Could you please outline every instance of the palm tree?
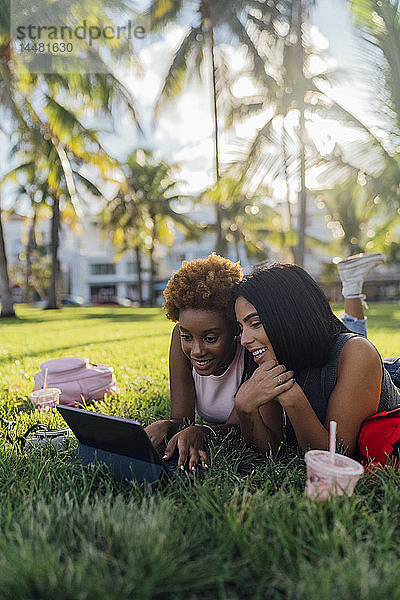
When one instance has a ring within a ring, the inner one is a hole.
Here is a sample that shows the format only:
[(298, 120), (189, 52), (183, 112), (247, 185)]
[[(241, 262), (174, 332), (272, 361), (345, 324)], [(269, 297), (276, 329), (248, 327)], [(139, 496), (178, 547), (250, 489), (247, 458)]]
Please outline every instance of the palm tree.
[[(362, 43), (360, 57), (362, 63), (368, 70), (368, 77), (374, 81), (371, 103), (377, 114), (381, 115), (380, 130), (378, 135), (362, 123), (356, 123), (367, 134), (369, 144), (376, 150), (375, 163), (375, 168), (365, 172), (372, 177), (371, 186), (371, 192), (379, 195), (383, 201), (395, 210), (400, 206), (400, 153), (399, 149), (400, 133), (400, 8), (398, 0), (348, 0), (348, 4), (353, 15)], [(358, 162), (357, 154), (352, 153), (351, 158)]]
[[(260, 186), (255, 192), (249, 188), (249, 182), (245, 176), (238, 178), (226, 175), (221, 177), (217, 185), (212, 188), (201, 193), (197, 200), (198, 202), (212, 204), (220, 204), (223, 212), (222, 227), (224, 244), (223, 249), (223, 255), (227, 252), (229, 244), (233, 245), (235, 252), (235, 260), (241, 260), (240, 247), (242, 246), (245, 251), (247, 259), (254, 259), (262, 261), (268, 258), (272, 247), (284, 249), (289, 243), (293, 243), (293, 232), (287, 229), (283, 222), (281, 213), (268, 203), (270, 192), (266, 186)], [(212, 225), (208, 225), (206, 229), (212, 229)]]
[[(348, 122), (360, 132), (356, 143), (342, 147), (337, 144), (332, 153), (324, 158), (324, 178), (330, 180), (330, 190), (323, 191), (321, 196), (329, 210), (343, 249), (353, 254), (361, 249), (385, 251), (389, 255), (395, 256), (399, 243), (397, 224), (399, 220), (400, 192), (400, 154), (399, 150), (400, 132), (400, 7), (398, 1), (384, 0), (347, 0), (361, 39), (360, 52), (360, 65), (367, 71), (371, 86), (371, 104), (376, 114), (381, 117), (378, 133), (370, 128), (356, 116), (348, 114)], [(341, 183), (333, 185), (338, 178)]]
[(348, 4), (355, 21), (360, 39), (360, 70), (367, 73), (370, 82), (371, 96), (370, 100), (373, 111), (380, 116), (379, 128), (378, 132), (367, 125), (355, 115), (347, 113), (348, 123), (359, 131), (359, 139), (347, 149), (345, 159), (342, 147), (338, 145), (327, 159), (332, 166), (328, 172), (331, 177), (337, 167), (342, 181), (347, 177), (352, 178), (355, 168), (368, 180), (368, 188), (374, 196), (378, 194), (381, 200), (396, 210), (400, 202), (400, 154), (398, 150), (400, 135), (400, 70), (399, 66), (400, 46), (400, 13), (399, 2), (390, 0), (348, 0)]
[[(258, 50), (253, 34), (258, 31), (255, 25), (262, 23), (263, 31), (271, 34), (274, 30), (271, 17), (278, 12), (274, 3), (247, 0), (197, 0), (196, 5), (197, 21), (190, 26), (170, 65), (163, 87), (156, 105), (157, 115), (166, 99), (170, 99), (181, 92), (189, 73), (201, 74), (200, 68), (206, 56), (209, 62), (212, 84), (212, 103), (214, 130), (215, 181), (217, 185), (220, 177), (219, 116), (217, 108), (219, 97), (224, 92), (224, 87), (218, 84), (219, 74), (223, 69), (224, 61), (221, 49), (217, 47), (216, 37), (221, 30), (229, 31), (234, 38), (246, 46), (252, 65), (253, 75), (268, 88), (276, 88), (276, 82), (268, 73)], [(153, 29), (157, 30), (178, 18), (184, 7), (182, 0), (172, 0), (168, 2), (161, 0), (152, 0), (148, 12), (152, 19)], [(222, 226), (223, 214), (219, 203), (214, 206), (216, 219), (216, 252), (222, 254), (224, 244)]]
[[(19, 164), (5, 175), (0, 183), (2, 184), (8, 181), (24, 182), (40, 192), (42, 196), (42, 200), (51, 206), (51, 224), (50, 251), (52, 267), (47, 308), (59, 308), (60, 304), (59, 281), (59, 261), (58, 257), (60, 228), (63, 217), (63, 212), (72, 226), (82, 211), (79, 190), (83, 187), (87, 192), (101, 196), (99, 189), (80, 172), (79, 168), (85, 163), (91, 162), (106, 169), (113, 165), (113, 161), (105, 153), (97, 143), (97, 153), (88, 152), (86, 148), (96, 140), (95, 134), (86, 130), (72, 114), (68, 147), (63, 145), (53, 133), (53, 138), (43, 137), (33, 127), (29, 130), (19, 130), (19, 140), (12, 150)], [(63, 211), (60, 210), (60, 204), (63, 204)]]
[[(83, 124), (80, 115), (88, 116), (88, 101), (93, 114), (109, 119), (118, 110), (125, 106), (136, 123), (136, 113), (130, 93), (97, 54), (96, 60), (101, 62), (102, 73), (66, 73), (61, 70), (57, 73), (28, 73), (12, 50), (10, 35), (10, 0), (0, 0), (0, 128), (6, 131), (10, 117), (18, 129), (20, 138), (33, 154), (47, 164), (42, 166), (42, 171), (47, 174), (52, 201), (52, 218), (51, 241), (53, 269), (48, 308), (59, 308), (59, 300), (57, 292), (58, 270), (58, 252), (60, 220), (60, 200), (66, 199), (77, 207), (79, 199), (76, 189), (76, 180), (81, 178), (77, 166), (90, 163), (105, 173), (110, 171), (112, 162), (102, 149), (95, 131)], [(68, 19), (79, 14), (80, 6), (77, 2), (70, 15), (63, 15)], [(96, 7), (98, 20), (107, 8), (98, 2)], [(113, 4), (113, 8), (127, 10), (125, 3), (117, 0)], [(88, 48), (88, 60), (94, 51)], [(7, 261), (4, 254), (1, 261)]]
[(33, 268), (33, 260), (38, 251), (38, 247), (36, 235), (36, 229), (39, 216), (39, 203), (36, 203), (34, 198), (31, 198), (31, 202), (33, 209), (33, 214), (30, 220), (25, 249), (25, 261), (23, 302), (30, 302), (32, 299), (32, 290), (35, 289), (39, 291), (37, 285), (34, 285)]
[(388, 125), (391, 124), (390, 141), (395, 144), (399, 143), (400, 125), (400, 91), (399, 87), (400, 75), (399, 55), (400, 51), (400, 6), (398, 0), (348, 0), (348, 4), (359, 30), (360, 36), (364, 43), (362, 47), (362, 55), (365, 64), (370, 65), (369, 75), (375, 75), (377, 83), (376, 94), (377, 103), (384, 112)]
[(125, 180), (118, 195), (109, 201), (99, 214), (99, 224), (103, 231), (111, 236), (112, 241), (118, 252), (116, 256), (117, 261), (121, 255), (128, 251), (133, 251), (133, 263), (136, 267), (137, 284), (139, 305), (144, 305), (143, 292), (142, 263), (142, 253), (145, 247), (144, 238), (143, 219), (140, 204), (134, 192), (128, 189), (126, 180)]
[(326, 224), (332, 231), (337, 241), (339, 251), (341, 255), (350, 255), (367, 251), (382, 251), (394, 241), (393, 232), (400, 222), (400, 215), (392, 213), (389, 206), (385, 206), (378, 196), (374, 196), (369, 188), (371, 183), (357, 176), (357, 171), (355, 170), (353, 179), (348, 179), (342, 183), (336, 184), (333, 189), (321, 192), (318, 196), (319, 201), (323, 202), (329, 214), (330, 221)]
[(140, 251), (148, 255), (150, 264), (150, 305), (155, 303), (156, 251), (159, 244), (172, 245), (174, 238), (174, 227), (181, 229), (189, 235), (196, 235), (197, 227), (189, 218), (175, 210), (173, 205), (182, 199), (182, 195), (177, 192), (176, 188), (178, 183), (174, 176), (177, 167), (170, 165), (164, 161), (156, 159), (149, 150), (138, 149), (129, 155), (123, 168), (125, 179), (122, 189), (122, 193), (108, 203), (103, 213), (103, 222), (106, 229), (111, 232), (114, 242), (121, 253), (133, 248), (135, 252), (137, 266), (140, 270)]
[[(332, 187), (337, 180), (343, 182), (346, 174), (352, 182), (355, 168), (365, 175), (373, 177), (367, 188), (372, 195), (371, 200), (378, 196), (391, 203), (395, 210), (398, 204), (400, 176), (398, 156), (387, 145), (394, 129), (388, 129), (380, 139), (356, 116), (331, 99), (326, 85), (335, 74), (328, 71), (313, 74), (309, 67), (315, 52), (305, 30), (303, 36), (303, 69), (300, 70), (299, 57), (302, 53), (297, 51), (299, 37), (294, 36), (295, 44), (290, 43), (299, 21), (290, 16), (294, 10), (299, 11), (300, 3), (295, 0), (282, 7), (282, 14), (288, 25), (283, 40), (290, 36), (286, 42), (277, 46), (275, 63), (282, 66), (281, 70), (277, 67), (279, 90), (285, 92), (272, 103), (270, 119), (259, 131), (252, 144), (243, 168), (249, 176), (261, 179), (267, 171), (267, 182), (277, 179), (285, 180), (287, 191), (295, 185), (300, 191), (300, 213), (297, 248), (294, 253), (297, 262), (302, 263), (305, 234), (306, 194), (304, 174), (311, 167), (325, 165), (324, 178), (330, 177)], [(314, 141), (303, 129), (310, 117), (336, 118), (348, 126), (359, 129), (359, 137), (351, 153), (351, 164), (344, 162), (342, 149), (337, 144), (331, 154), (322, 157)], [(388, 32), (393, 31), (393, 40), (386, 42), (387, 47), (392, 49), (393, 67), (386, 69), (386, 73), (398, 70), (397, 60), (400, 53), (392, 48), (399, 47), (400, 28), (398, 11), (392, 9), (386, 12)], [(262, 99), (256, 97), (248, 99), (248, 107), (242, 105), (235, 115), (247, 116), (268, 106)], [(288, 223), (292, 222), (291, 205), (287, 196)], [(297, 132), (293, 125), (293, 108), (297, 114)], [(370, 12), (371, 24), (376, 24), (377, 15)], [(372, 3), (382, 10), (385, 3), (377, 2)], [(374, 41), (374, 58), (375, 64), (377, 42)], [(365, 8), (369, 3), (361, 1), (357, 3)], [(307, 11), (311, 4), (301, 7)], [(292, 11), (284, 12), (290, 4)], [(308, 243), (312, 240), (307, 235)]]
[(305, 181), (306, 169), (306, 148), (305, 113), (305, 94), (307, 90), (307, 81), (305, 73), (305, 54), (304, 50), (302, 28), (305, 18), (305, 12), (306, 0), (294, 0), (292, 4), (292, 25), (296, 41), (295, 45), (297, 61), (296, 67), (297, 78), (293, 83), (295, 89), (296, 101), (296, 106), (299, 113), (298, 140), (299, 138), (299, 161), (300, 165), (299, 176), (300, 189), (299, 194), (298, 244), (296, 251), (296, 262), (303, 267), (304, 263), (306, 225), (307, 205), (307, 193)]
[(7, 259), (3, 229), (2, 219), (1, 198), (0, 196), (0, 278), (1, 300), (1, 317), (8, 318), (16, 316), (10, 286), (8, 270)]
[(290, 191), (296, 189), (298, 193), (297, 245), (292, 248), (295, 262), (303, 264), (306, 238), (307, 192), (305, 175), (308, 169), (319, 164), (321, 160), (320, 152), (315, 142), (307, 131), (307, 121), (316, 118), (337, 118), (349, 124), (356, 123), (356, 118), (329, 97), (327, 84), (332, 83), (336, 74), (326, 67), (318, 72), (314, 72), (315, 57), (323, 58), (315, 48), (307, 29), (308, 15), (315, 2), (304, 0), (291, 0), (279, 4), (281, 30), (275, 36), (267, 39), (265, 54), (276, 79), (275, 96), (263, 97), (262, 89), (258, 95), (249, 98), (233, 108), (231, 119), (244, 118), (262, 111), (267, 111), (269, 116), (265, 124), (258, 132), (241, 167), (239, 162), (239, 172), (246, 172), (248, 177), (258, 182), (265, 178), (269, 185), (278, 180), (286, 183), (286, 200), (287, 224), (290, 230), (293, 224), (293, 202)]

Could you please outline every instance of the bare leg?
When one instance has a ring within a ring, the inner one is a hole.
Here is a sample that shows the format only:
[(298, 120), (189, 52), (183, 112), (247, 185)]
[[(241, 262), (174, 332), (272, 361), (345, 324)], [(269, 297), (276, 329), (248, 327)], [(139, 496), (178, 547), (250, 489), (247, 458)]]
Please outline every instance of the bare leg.
[(342, 292), (344, 299), (344, 313), (341, 313), (340, 317), (349, 330), (367, 337), (367, 333), (366, 318), (364, 314), (365, 296), (362, 292), (364, 279), (370, 270), (380, 263), (384, 262), (385, 258), (384, 254), (380, 253), (375, 253), (369, 254), (365, 253), (356, 255), (341, 261), (338, 264), (338, 270), (342, 285)]
[(384, 262), (386, 258), (383, 253), (364, 253), (352, 256), (337, 263), (338, 271), (342, 284), (342, 293), (345, 299), (348, 298), (361, 297), (364, 280), (368, 273), (379, 264)]
[(344, 312), (348, 315), (360, 320), (364, 319), (364, 313), (362, 301), (362, 297), (354, 297), (352, 298), (344, 298)]
[[(361, 254), (349, 258), (339, 262), (338, 267), (339, 274), (342, 284), (342, 292), (344, 299), (344, 313), (340, 313), (341, 320), (351, 332), (367, 337), (367, 319), (364, 315), (365, 296), (362, 292), (364, 279), (368, 272), (377, 265), (385, 261), (385, 255), (381, 253), (376, 253), (372, 254)], [(383, 359), (383, 364), (385, 369), (389, 374), (394, 384), (400, 389), (400, 357), (394, 357), (387, 359)]]

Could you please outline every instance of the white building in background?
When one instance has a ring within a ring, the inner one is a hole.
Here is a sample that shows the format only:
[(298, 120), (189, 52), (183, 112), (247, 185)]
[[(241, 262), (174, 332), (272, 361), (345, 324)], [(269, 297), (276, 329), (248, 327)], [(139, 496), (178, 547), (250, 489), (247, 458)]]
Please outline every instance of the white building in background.
[[(134, 253), (129, 251), (119, 259), (115, 261), (115, 251), (110, 240), (103, 237), (99, 228), (95, 226), (93, 218), (85, 217), (81, 225), (82, 233), (78, 235), (65, 225), (62, 226), (59, 253), (60, 266), (62, 278), (62, 293), (66, 296), (81, 296), (86, 303), (106, 302), (118, 298), (128, 298), (134, 301), (138, 300), (138, 281)], [(214, 250), (215, 234), (205, 232), (198, 241), (185, 241), (183, 233), (177, 232), (175, 242), (171, 248), (159, 246), (157, 257), (158, 270), (156, 277), (159, 303), (162, 298), (161, 294), (166, 282), (171, 275), (180, 268), (182, 261), (206, 257)], [(23, 218), (17, 215), (11, 215), (4, 224), (7, 256), (10, 265), (21, 262), (20, 255), (24, 248), (28, 225)], [(326, 216), (323, 208), (318, 206), (313, 199), (308, 198), (307, 233), (315, 238), (328, 241), (332, 239), (332, 232), (326, 226)], [(318, 279), (325, 263), (332, 261), (332, 256), (317, 249), (308, 249), (305, 258), (305, 268)], [(150, 273), (148, 257), (142, 255), (142, 279), (143, 299), (148, 300), (150, 296)], [(48, 245), (50, 241), (50, 221), (42, 220), (38, 226), (41, 245)], [(239, 248), (239, 258), (246, 273), (252, 267), (248, 262), (244, 248)], [(198, 221), (206, 221), (208, 215), (202, 207), (190, 215)], [(272, 247), (268, 260), (282, 260), (280, 249)], [(228, 258), (237, 261), (237, 256), (229, 253)]]
[[(62, 295), (67, 296), (80, 296), (86, 303), (105, 302), (117, 297), (135, 300), (139, 298), (136, 272), (133, 257), (127, 252), (119, 261), (115, 261), (115, 252), (110, 241), (103, 238), (99, 228), (95, 226), (90, 218), (86, 218), (82, 226), (82, 233), (78, 235), (66, 226), (62, 226), (60, 239), (59, 256), (62, 285)], [(27, 228), (24, 218), (18, 215), (11, 215), (4, 224), (7, 257), (10, 266), (21, 264), (21, 254), (24, 250)], [(50, 245), (50, 220), (42, 220), (38, 225), (38, 237), (42, 246)], [(147, 258), (143, 256), (143, 268), (142, 277), (144, 298), (149, 298), (149, 271)]]
[[(110, 240), (104, 237), (99, 229), (90, 218), (86, 218), (82, 226), (82, 233), (78, 235), (64, 226), (62, 234), (59, 254), (61, 270), (68, 274), (68, 293), (73, 296), (80, 296), (87, 302), (93, 303), (110, 301), (116, 298), (129, 298), (134, 301), (139, 300), (138, 282), (133, 252), (127, 252), (116, 262), (115, 257), (115, 251)], [(147, 257), (142, 256), (142, 286), (144, 299), (149, 299), (149, 283), (150, 275)]]

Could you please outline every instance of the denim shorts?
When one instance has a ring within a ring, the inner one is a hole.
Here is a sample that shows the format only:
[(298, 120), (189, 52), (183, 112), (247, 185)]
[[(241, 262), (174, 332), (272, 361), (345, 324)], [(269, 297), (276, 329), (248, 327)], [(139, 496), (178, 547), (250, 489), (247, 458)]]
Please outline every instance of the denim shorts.
[(400, 389), (400, 357), (392, 357), (383, 359), (383, 363), (386, 370), (388, 371), (393, 382)]
[(349, 315), (345, 313), (340, 313), (340, 319), (344, 324), (351, 332), (359, 334), (367, 338), (367, 318), (361, 319), (357, 319), (356, 317)]

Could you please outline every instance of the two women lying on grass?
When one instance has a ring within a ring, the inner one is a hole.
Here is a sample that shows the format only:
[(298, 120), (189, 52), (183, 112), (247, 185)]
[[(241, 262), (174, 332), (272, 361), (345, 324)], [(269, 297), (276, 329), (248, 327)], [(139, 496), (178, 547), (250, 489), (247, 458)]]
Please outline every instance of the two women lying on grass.
[[(179, 451), (179, 465), (188, 461), (189, 470), (200, 464), (207, 469), (206, 440), (218, 431), (238, 425), (245, 440), (263, 452), (276, 448), (284, 439), (288, 443), (297, 443), (303, 451), (312, 448), (328, 449), (328, 422), (336, 420), (338, 437), (349, 455), (354, 453), (358, 434), (363, 421), (375, 413), (400, 406), (400, 394), (375, 347), (361, 335), (353, 333), (333, 314), (326, 298), (314, 280), (297, 265), (274, 265), (257, 270), (243, 279), (240, 267), (224, 258), (212, 255), (186, 264), (171, 278), (164, 293), (166, 316), (178, 324), (173, 331), (170, 353), (171, 418), (148, 425), (146, 430), (154, 445), (159, 446), (169, 438), (164, 457), (170, 459), (175, 451)], [(358, 309), (362, 304), (362, 284), (366, 273), (381, 259), (379, 255), (362, 255), (343, 262), (340, 271), (344, 288), (348, 325), (360, 328), (365, 323)], [(194, 425), (195, 412), (212, 426)]]

